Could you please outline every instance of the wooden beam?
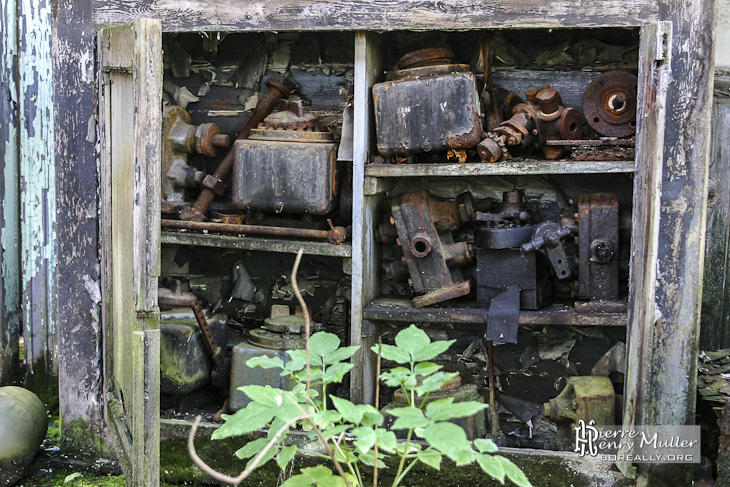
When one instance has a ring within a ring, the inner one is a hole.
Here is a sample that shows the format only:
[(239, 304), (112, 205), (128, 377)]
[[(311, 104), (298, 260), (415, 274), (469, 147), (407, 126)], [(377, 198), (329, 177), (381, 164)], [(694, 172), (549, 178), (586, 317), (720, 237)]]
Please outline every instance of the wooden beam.
[(560, 27), (639, 26), (658, 20), (658, 2), (654, 0), (604, 0), (587, 4), (581, 0), (499, 0), (488, 2), (477, 0), (429, 0), (423, 1), (401, 0), (356, 1), (338, 0), (317, 1), (307, 0), (239, 1), (235, 0), (174, 2), (159, 0), (100, 0), (95, 3), (94, 23), (98, 25), (117, 25), (127, 23), (141, 16), (158, 19), (162, 22), (163, 31), (267, 31), (320, 30), (453, 30), (497, 28)]
[(730, 131), (730, 99), (716, 99), (714, 103), (711, 127), (712, 133), (712, 145), (710, 161), (708, 191), (708, 208), (701, 324), (700, 350), (717, 350), (730, 347), (730, 297), (728, 288), (730, 276), (730, 218), (730, 145), (726, 136)]
[(16, 0), (7, 0), (0, 3), (0, 94), (0, 120), (4, 121), (0, 125), (0, 253), (0, 303), (2, 307), (0, 313), (0, 386), (19, 383), (21, 373), (19, 354), (20, 320), (20, 264), (19, 193), (19, 123), (17, 102), (19, 95), (18, 84), (17, 43), (18, 21)]

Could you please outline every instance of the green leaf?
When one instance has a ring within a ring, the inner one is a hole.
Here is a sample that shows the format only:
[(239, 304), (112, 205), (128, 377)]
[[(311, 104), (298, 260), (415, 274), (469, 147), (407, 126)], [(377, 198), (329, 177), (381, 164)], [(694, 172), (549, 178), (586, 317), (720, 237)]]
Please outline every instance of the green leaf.
[(414, 368), (415, 373), (420, 376), (428, 376), (440, 370), (442, 366), (435, 364), (431, 362), (421, 362), (416, 364)]
[(364, 412), (363, 417), (361, 423), (364, 426), (372, 427), (377, 426), (381, 426), (384, 420), (383, 415), (374, 407), (370, 405), (360, 405)]
[(504, 485), (505, 472), (499, 456), (484, 454), (477, 454), (477, 462), (483, 471), (496, 480), (497, 480)]
[(342, 415), (336, 410), (331, 409), (319, 412), (312, 414), (312, 418), (317, 425), (321, 427), (325, 427), (329, 424), (338, 423), (342, 419)]
[(290, 360), (285, 363), (284, 370), (291, 374), (300, 371), (305, 368), (306, 364), (306, 350), (290, 350), (286, 352), (290, 357)]
[(396, 367), (386, 372), (381, 373), (381, 379), (388, 387), (398, 387), (403, 386), (407, 388), (412, 388), (416, 386), (417, 382), (417, 375), (404, 367)]
[(416, 352), (413, 356), (413, 361), (421, 362), (431, 360), (443, 353), (456, 341), (454, 340), (449, 340), (445, 341), (440, 341), (434, 342), (416, 351)]
[(418, 460), (435, 469), (440, 471), (440, 464), (442, 460), (442, 455), (437, 451), (430, 448), (424, 451), (418, 452), (417, 456)]
[(434, 448), (455, 462), (457, 466), (472, 462), (476, 454), (472, 449), (464, 431), (461, 427), (449, 422), (439, 422), (432, 424), (424, 429), (422, 433), (423, 438)]
[(276, 408), (281, 407), (284, 402), (285, 391), (268, 386), (252, 385), (248, 385), (237, 388), (242, 391), (253, 401), (272, 408)]
[(420, 355), (420, 351), (431, 344), (431, 340), (423, 330), (412, 324), (407, 328), (400, 331), (395, 338), (395, 343), (397, 347), (406, 352), (413, 358), (412, 361), (417, 361), (428, 360), (430, 359), (415, 359), (415, 355)]
[(455, 403), (452, 404), (454, 398), (450, 398), (430, 402), (426, 407), (426, 416), (435, 421), (445, 421), (456, 418), (468, 417), (474, 415), (487, 408), (487, 404), (482, 403), (475, 401), (470, 401)]
[(503, 457), (499, 457), (507, 477), (515, 484), (519, 487), (532, 487), (532, 485), (520, 468), (507, 458)]
[[(300, 474), (291, 477), (284, 482), (280, 487), (308, 487), (312, 486), (323, 487), (346, 487), (345, 481), (325, 466), (320, 465), (315, 467), (302, 468)], [(356, 484), (355, 479), (351, 474), (347, 473), (345, 475), (352, 486)]]
[[(375, 458), (374, 449), (366, 453), (358, 455), (359, 460), (364, 464), (370, 466), (374, 466), (375, 462)], [(381, 452), (378, 457), (378, 469), (387, 469), (387, 464), (382, 460), (383, 456)]]
[(281, 470), (284, 470), (289, 463), (294, 457), (298, 449), (297, 445), (291, 445), (286, 447), (285, 447), (280, 450), (276, 459), (278, 465)]
[(325, 363), (328, 365), (348, 359), (357, 352), (360, 346), (349, 346), (347, 347), (342, 347), (329, 354), (325, 356)]
[(355, 365), (351, 363), (338, 362), (326, 368), (324, 375), (324, 380), (328, 383), (341, 383), (344, 377)]
[(376, 442), (376, 433), (374, 429), (366, 427), (361, 426), (352, 430), (351, 433), (358, 438), (353, 442), (358, 452), (362, 454), (370, 451)]
[[(408, 352), (397, 347), (392, 345), (383, 344), (382, 346), (381, 355), (384, 359), (389, 360), (402, 364), (406, 364), (411, 362), (411, 357)], [(371, 347), (372, 351), (377, 354), (380, 345)]]
[(263, 355), (254, 357), (246, 361), (246, 365), (249, 367), (254, 367), (259, 366), (265, 369), (276, 368), (284, 368), (284, 364), (283, 360), (279, 357), (270, 357)]
[(72, 481), (78, 478), (82, 477), (82, 474), (78, 472), (75, 472), (65, 477), (64, 483), (67, 483)]
[[(266, 451), (259, 463), (258, 463), (256, 468), (262, 466), (271, 460), (275, 457), (278, 451), (278, 447), (275, 446)], [(246, 466), (246, 468), (250, 468), (254, 461), (256, 457), (252, 457), (249, 461)]]
[(493, 453), (499, 450), (496, 444), (490, 439), (478, 438), (474, 440), (474, 444), (480, 453)]
[(312, 335), (309, 341), (310, 355), (314, 354), (320, 357), (325, 357), (339, 348), (341, 341), (336, 335), (326, 332), (319, 332)]
[(327, 428), (322, 431), (322, 435), (325, 440), (338, 435), (342, 432), (352, 427), (352, 425), (338, 425), (333, 427)]
[(354, 452), (344, 448), (335, 449), (335, 457), (338, 462), (343, 463), (353, 463), (357, 461), (357, 457), (356, 457)]
[[(248, 443), (234, 453), (239, 459), (243, 459), (252, 457), (256, 455), (261, 452), (268, 443), (270, 439), (264, 438), (259, 439), (255, 440)], [(276, 446), (272, 449), (276, 450)]]
[(398, 442), (395, 434), (391, 431), (382, 428), (376, 430), (376, 445), (381, 449), (387, 452), (393, 453), (395, 450)]
[[(397, 442), (395, 447), (395, 451), (402, 454), (410, 454), (415, 453), (422, 450), (421, 444), (411, 442), (407, 443), (404, 441), (402, 442)], [(409, 448), (406, 452), (406, 445)]]
[(364, 412), (364, 410), (348, 400), (331, 395), (329, 396), (334, 406), (342, 415), (344, 419), (358, 426), (361, 423)]
[(397, 417), (397, 419), (390, 429), (414, 429), (428, 426), (430, 422), (419, 408), (413, 407), (403, 407), (391, 409), (387, 412)]
[(423, 397), (427, 393), (439, 390), (445, 383), (459, 375), (458, 372), (451, 373), (441, 372), (436, 372), (435, 374), (425, 377), (420, 385), (415, 388), (416, 393), (419, 397)]
[(214, 431), (212, 435), (212, 439), (221, 439), (229, 437), (242, 435), (265, 427), (272, 419), (275, 413), (273, 409), (261, 404), (254, 402), (250, 402), (245, 408), (238, 411), (232, 415), (223, 415), (225, 422), (222, 426)]

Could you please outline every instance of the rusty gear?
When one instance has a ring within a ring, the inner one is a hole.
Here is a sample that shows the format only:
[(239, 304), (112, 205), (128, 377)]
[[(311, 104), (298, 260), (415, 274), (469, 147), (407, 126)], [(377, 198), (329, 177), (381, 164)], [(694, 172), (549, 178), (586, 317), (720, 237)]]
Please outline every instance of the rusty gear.
[(583, 97), (582, 107), (586, 121), (601, 135), (616, 137), (622, 137), (634, 134), (636, 130), (637, 87), (637, 76), (625, 71), (609, 71), (598, 76), (587, 87)]

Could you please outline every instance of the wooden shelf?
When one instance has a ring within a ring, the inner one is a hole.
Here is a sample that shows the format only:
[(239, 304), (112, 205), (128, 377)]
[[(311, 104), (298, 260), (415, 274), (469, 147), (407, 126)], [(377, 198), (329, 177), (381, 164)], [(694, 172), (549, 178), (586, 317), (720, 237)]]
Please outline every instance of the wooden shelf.
[(304, 255), (317, 255), (348, 258), (352, 257), (352, 246), (348, 244), (335, 245), (327, 242), (290, 240), (262, 237), (241, 237), (228, 235), (208, 234), (186, 231), (161, 231), (161, 243), (168, 244), (248, 250), (287, 253), (296, 253), (300, 248), (304, 248)]
[[(409, 300), (380, 298), (363, 307), (363, 319), (378, 321), (403, 322), (457, 323), (466, 324), (486, 324), (488, 316), (488, 310), (484, 308), (472, 307), (444, 307), (414, 308)], [(537, 311), (520, 310), (519, 325), (587, 326), (626, 326), (627, 320), (627, 313), (605, 312), (580, 313), (565, 305), (551, 305)]]
[(556, 160), (554, 161), (534, 161), (490, 163), (430, 163), (408, 164), (366, 164), (365, 169), (365, 176), (378, 178), (399, 177), (459, 176), (522, 175), (563, 174), (633, 173), (635, 169), (635, 161), (582, 161)]

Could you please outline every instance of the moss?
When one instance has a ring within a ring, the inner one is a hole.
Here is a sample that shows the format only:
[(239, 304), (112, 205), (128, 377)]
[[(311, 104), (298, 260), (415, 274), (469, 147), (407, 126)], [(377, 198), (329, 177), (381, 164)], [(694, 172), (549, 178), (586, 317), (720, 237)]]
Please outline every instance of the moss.
[(42, 359), (33, 365), (33, 373), (28, 373), (25, 378), (24, 387), (35, 393), (44, 404), (47, 410), (50, 415), (57, 415), (59, 410), (58, 378), (51, 375), (46, 375), (46, 371), (45, 360)]
[(113, 458), (107, 446), (102, 440), (100, 432), (92, 429), (85, 421), (79, 419), (69, 423), (62, 423), (60, 433), (60, 445), (64, 454), (78, 458), (92, 461), (101, 458)]
[[(116, 476), (96, 475), (86, 472), (80, 472), (70, 469), (58, 468), (54, 468), (50, 476), (45, 478), (40, 477), (24, 479), (18, 484), (18, 487), (49, 487), (53, 486), (78, 487), (126, 487), (126, 482), (124, 477), (120, 475)], [(68, 477), (69, 481), (65, 482)]]

